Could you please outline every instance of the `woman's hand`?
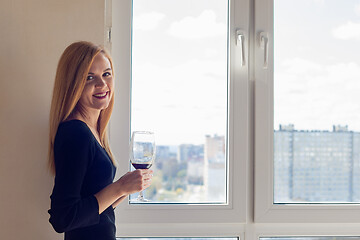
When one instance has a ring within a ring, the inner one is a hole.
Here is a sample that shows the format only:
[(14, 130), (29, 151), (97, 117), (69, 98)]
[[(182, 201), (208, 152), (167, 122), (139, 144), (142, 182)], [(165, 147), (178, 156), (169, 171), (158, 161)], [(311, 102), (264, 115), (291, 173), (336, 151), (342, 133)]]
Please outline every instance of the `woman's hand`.
[(142, 191), (143, 190), (150, 186), (152, 179), (153, 174), (153, 170), (145, 169), (140, 169), (130, 172), (129, 172), (124, 175), (118, 180), (114, 183), (118, 185), (119, 189), (119, 193), (122, 195), (127, 195)]
[(150, 186), (152, 180), (153, 170), (143, 169), (139, 169), (132, 172), (129, 172), (122, 176), (120, 179), (104, 188), (99, 192), (95, 194), (95, 196), (98, 202), (99, 210), (99, 215), (112, 204), (115, 208), (127, 195), (138, 192), (145, 189)]

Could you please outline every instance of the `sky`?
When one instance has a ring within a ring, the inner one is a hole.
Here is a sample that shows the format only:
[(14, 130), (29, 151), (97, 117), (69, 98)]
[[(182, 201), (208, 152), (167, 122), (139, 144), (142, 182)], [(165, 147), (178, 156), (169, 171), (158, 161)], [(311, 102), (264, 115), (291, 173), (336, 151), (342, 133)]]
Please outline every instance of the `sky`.
[(274, 97), (274, 125), (276, 130), (280, 124), (295, 124), (295, 129), (310, 130), (332, 130), (332, 125), (348, 125), (349, 130), (360, 131), (360, 60), (359, 56), (360, 44), (360, 0), (354, 0), (340, 1), (336, 0), (275, 0), (274, 5)]
[[(185, 143), (203, 144), (206, 134), (224, 135), (226, 131), (227, 65), (226, 61), (227, 1), (213, 0), (133, 0), (132, 86), (132, 130), (150, 130), (155, 132), (158, 144), (173, 145)], [(349, 130), (360, 131), (360, 0), (274, 0), (274, 128), (278, 129), (279, 124), (294, 124), (297, 130), (331, 130), (333, 125), (348, 125)]]
[(182, 144), (204, 144), (205, 135), (224, 135), (226, 131), (227, 109), (227, 1), (191, 0), (174, 1), (164, 0), (134, 0), (133, 5), (132, 88), (132, 130), (150, 130), (155, 132), (157, 144), (173, 145)]

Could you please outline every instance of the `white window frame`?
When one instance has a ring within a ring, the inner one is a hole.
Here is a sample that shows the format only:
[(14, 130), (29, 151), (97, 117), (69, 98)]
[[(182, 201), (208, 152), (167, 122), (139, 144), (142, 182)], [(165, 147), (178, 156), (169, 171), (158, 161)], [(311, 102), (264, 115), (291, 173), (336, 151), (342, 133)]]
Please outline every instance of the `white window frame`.
[[(289, 223), (304, 223), (308, 222), (313, 223), (360, 223), (360, 204), (274, 204), (273, 201), (273, 141), (274, 132), (273, 115), (274, 110), (273, 101), (274, 97), (273, 86), (274, 81), (273, 72), (274, 65), (273, 30), (273, 1), (263, 0), (255, 0), (255, 35), (256, 41), (254, 50), (255, 54), (255, 139), (255, 222), (274, 223), (278, 222)], [(260, 45), (260, 32), (266, 33), (268, 37), (268, 66), (264, 69), (264, 50)]]
[[(229, 135), (230, 159), (230, 206), (171, 205), (145, 206), (121, 204), (116, 210), (117, 237), (238, 237), (245, 240), (257, 240), (261, 237), (298, 236), (360, 236), (359, 206), (279, 205), (273, 205), (273, 149), (273, 46), (273, 22), (273, 0), (231, 0), (230, 4), (235, 7), (231, 10), (230, 37), (230, 104)], [(114, 111), (110, 124), (110, 139), (113, 151), (119, 164), (117, 174), (117, 179), (128, 170), (128, 144), (130, 137), (130, 90), (131, 24), (131, 0), (106, 0), (105, 45), (112, 50), (115, 66), (116, 86)], [(245, 67), (238, 66), (241, 53), (235, 43), (235, 32), (239, 29), (245, 33)], [(264, 51), (259, 44), (259, 32), (268, 33), (269, 44), (268, 69), (263, 68)], [(107, 43), (108, 37), (108, 29), (111, 29), (112, 40)]]
[[(246, 223), (247, 205), (247, 177), (250, 152), (249, 142), (250, 136), (249, 120), (250, 115), (249, 110), (248, 54), (249, 18), (249, 0), (230, 0), (229, 52), (229, 93), (228, 99), (229, 105), (228, 134), (228, 155), (229, 159), (228, 180), (228, 205), (217, 205), (195, 204), (190, 205), (180, 204), (133, 204), (121, 203), (116, 210), (116, 226), (122, 236), (240, 236), (243, 231), (242, 223)], [(110, 126), (110, 139), (113, 152), (118, 162), (117, 178), (129, 170), (128, 149), (130, 134), (130, 96), (131, 64), (131, 16), (132, 0), (106, 0), (108, 6), (112, 7), (111, 30), (111, 51), (115, 66), (115, 103)], [(241, 50), (236, 43), (236, 32), (239, 28), (244, 35), (244, 53), (245, 63), (242, 67), (238, 63), (240, 59)]]

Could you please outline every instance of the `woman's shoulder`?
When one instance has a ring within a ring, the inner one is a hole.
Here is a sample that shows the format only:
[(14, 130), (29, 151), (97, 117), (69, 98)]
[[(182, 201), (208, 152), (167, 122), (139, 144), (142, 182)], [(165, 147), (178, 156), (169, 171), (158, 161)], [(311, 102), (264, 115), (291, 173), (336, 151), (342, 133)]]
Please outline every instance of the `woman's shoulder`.
[(94, 138), (90, 130), (85, 123), (79, 120), (71, 120), (60, 123), (55, 138), (54, 144), (54, 148), (55, 164), (57, 167), (61, 165), (69, 162), (73, 162), (74, 159), (77, 159), (77, 163), (81, 165), (84, 164), (88, 164), (92, 159), (92, 157), (95, 151), (95, 146)]
[(91, 140), (92, 134), (90, 130), (87, 125), (83, 121), (75, 119), (72, 120), (65, 121), (61, 123), (60, 122), (57, 132), (56, 137), (59, 138), (63, 138), (67, 139), (69, 138), (74, 140), (77, 141), (84, 139), (90, 140), (88, 139), (90, 138)]

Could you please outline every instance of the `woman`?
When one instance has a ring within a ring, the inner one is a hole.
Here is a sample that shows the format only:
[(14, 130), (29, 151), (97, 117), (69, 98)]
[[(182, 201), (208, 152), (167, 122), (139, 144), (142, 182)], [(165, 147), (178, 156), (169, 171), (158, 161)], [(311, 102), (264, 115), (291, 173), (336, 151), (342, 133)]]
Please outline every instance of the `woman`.
[(115, 162), (109, 146), (107, 135), (107, 128), (114, 102), (114, 88), (113, 65), (110, 55), (102, 48), (89, 42), (76, 42), (66, 48), (59, 61), (55, 79), (50, 115), (50, 129), (49, 164), (50, 168), (55, 175), (55, 182), (51, 197), (50, 222), (57, 232), (65, 232), (65, 239), (69, 240), (74, 239), (79, 240), (84, 239), (115, 240), (115, 225), (114, 208), (130, 194), (143, 190), (150, 185), (152, 177), (152, 170), (137, 170), (126, 174), (113, 183), (115, 172)]

